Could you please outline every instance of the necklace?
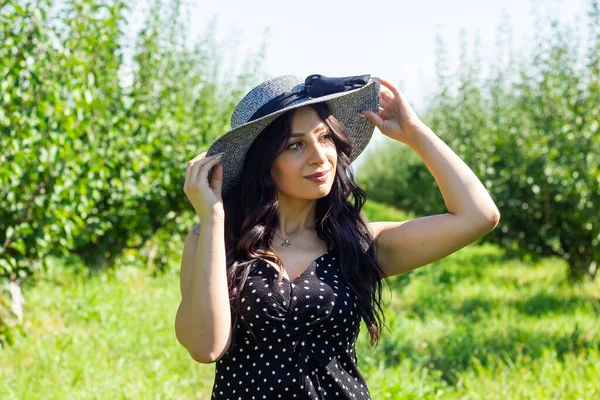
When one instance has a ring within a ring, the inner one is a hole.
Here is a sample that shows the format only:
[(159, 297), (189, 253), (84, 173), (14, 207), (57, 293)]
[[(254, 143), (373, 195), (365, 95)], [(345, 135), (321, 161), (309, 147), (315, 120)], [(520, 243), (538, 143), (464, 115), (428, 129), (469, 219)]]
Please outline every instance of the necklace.
[[(281, 246), (286, 247), (290, 247), (292, 246), (292, 242), (288, 239), (285, 239), (280, 236), (275, 232), (274, 232), (276, 236), (283, 240), (283, 243), (282, 241)], [(293, 236), (297, 236), (300, 232), (299, 232)]]

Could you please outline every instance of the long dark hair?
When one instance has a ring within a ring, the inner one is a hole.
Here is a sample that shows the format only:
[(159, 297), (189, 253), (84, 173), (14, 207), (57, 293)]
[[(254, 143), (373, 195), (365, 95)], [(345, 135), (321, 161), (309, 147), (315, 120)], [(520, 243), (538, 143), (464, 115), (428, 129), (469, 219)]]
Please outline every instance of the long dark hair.
[[(337, 153), (337, 163), (336, 174), (332, 188), (328, 195), (316, 201), (315, 226), (318, 237), (338, 249), (340, 274), (357, 300), (357, 306), (370, 334), (370, 346), (378, 344), (384, 322), (384, 315), (381, 303), (382, 279), (390, 284), (376, 262), (374, 242), (361, 209), (367, 199), (366, 192), (356, 185), (350, 162), (351, 143), (341, 123), (333, 116), (325, 102), (310, 105), (332, 131)], [(234, 317), (232, 325), (235, 329), (239, 315), (241, 291), (252, 268), (259, 259), (271, 260), (283, 269), (283, 263), (272, 250), (271, 246), (278, 219), (278, 207), (275, 184), (270, 173), (273, 162), (284, 149), (291, 132), (292, 111), (281, 115), (265, 128), (253, 143), (247, 153), (240, 181), (223, 196), (225, 215), (225, 239), (230, 302)], [(282, 280), (284, 274), (278, 273), (278, 283)]]

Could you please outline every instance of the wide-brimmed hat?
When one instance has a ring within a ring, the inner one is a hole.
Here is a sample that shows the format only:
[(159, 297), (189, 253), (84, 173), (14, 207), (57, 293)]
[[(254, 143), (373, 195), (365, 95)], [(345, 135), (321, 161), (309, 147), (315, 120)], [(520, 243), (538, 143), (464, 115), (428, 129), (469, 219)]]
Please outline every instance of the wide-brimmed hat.
[(343, 126), (349, 137), (352, 147), (350, 158), (351, 163), (361, 154), (371, 139), (375, 126), (367, 119), (359, 114), (363, 111), (379, 112), (379, 79), (365, 75), (342, 77), (331, 77), (315, 74), (303, 79), (289, 75), (276, 77), (265, 81), (248, 92), (234, 109), (231, 119), (231, 130), (222, 135), (214, 141), (207, 152), (206, 157), (221, 152), (225, 153), (221, 160), (223, 167), (223, 182), (221, 190), (223, 195), (239, 181), (247, 152), (253, 142), (268, 125), (285, 112), (304, 106), (316, 103), (325, 102), (333, 115)]

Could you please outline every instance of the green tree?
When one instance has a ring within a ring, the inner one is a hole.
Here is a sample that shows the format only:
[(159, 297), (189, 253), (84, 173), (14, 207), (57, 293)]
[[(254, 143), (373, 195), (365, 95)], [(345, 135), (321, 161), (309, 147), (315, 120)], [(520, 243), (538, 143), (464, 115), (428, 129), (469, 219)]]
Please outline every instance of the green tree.
[[(599, 73), (600, 35), (600, 8), (598, 0), (591, 0), (587, 17), (589, 29), (584, 54), (580, 54), (582, 41), (573, 28), (551, 20), (549, 24), (550, 35), (536, 35), (532, 53), (517, 61), (510, 46), (510, 30), (503, 26), (499, 33), (499, 53), (486, 80), (481, 79), (481, 62), (477, 56), (473, 61), (467, 57), (467, 43), (463, 33), (459, 71), (452, 76), (448, 73), (445, 61), (446, 54), (442, 40), (438, 39), (438, 88), (423, 119), (477, 174), (490, 192), (502, 214), (498, 228), (483, 239), (500, 244), (510, 255), (536, 260), (545, 256), (559, 256), (568, 262), (572, 277), (595, 276), (600, 253), (600, 169), (599, 165), (600, 139), (598, 132), (600, 109)], [(391, 146), (376, 151), (377, 157), (367, 158), (358, 180), (366, 186), (370, 197), (419, 214), (442, 213), (447, 211), (435, 182), (423, 163), (406, 147)], [(542, 32), (547, 21), (538, 18), (536, 32)]]
[[(214, 22), (200, 41), (190, 42), (184, 7), (180, 1), (154, 1), (131, 49), (125, 30), (131, 13), (128, 0), (67, 0), (57, 3), (46, 0), (9, 0), (0, 5), (0, 72), (1, 76), (0, 119), (0, 244), (0, 282), (19, 283), (43, 266), (48, 255), (77, 254), (91, 267), (98, 268), (112, 264), (128, 249), (138, 249), (137, 257), (160, 266), (166, 264), (169, 251), (170, 237), (179, 235), (191, 226), (188, 201), (182, 190), (187, 161), (207, 148), (208, 144), (229, 128), (229, 117), (236, 102), (256, 79), (262, 60), (262, 52), (247, 59), (241, 73), (236, 75), (220, 67), (224, 51), (214, 41)], [(160, 239), (148, 246), (160, 230)]]

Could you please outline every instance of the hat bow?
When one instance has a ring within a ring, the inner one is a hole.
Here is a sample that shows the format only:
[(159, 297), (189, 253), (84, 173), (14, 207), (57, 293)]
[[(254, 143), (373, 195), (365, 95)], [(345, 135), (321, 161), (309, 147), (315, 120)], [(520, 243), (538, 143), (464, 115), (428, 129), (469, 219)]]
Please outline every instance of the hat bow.
[(341, 77), (329, 77), (319, 74), (314, 74), (307, 77), (301, 90), (291, 91), (285, 92), (273, 98), (262, 106), (250, 117), (249, 122), (277, 111), (286, 107), (295, 101), (306, 98), (310, 99), (360, 88), (367, 84), (370, 78), (370, 74), (364, 75)]

